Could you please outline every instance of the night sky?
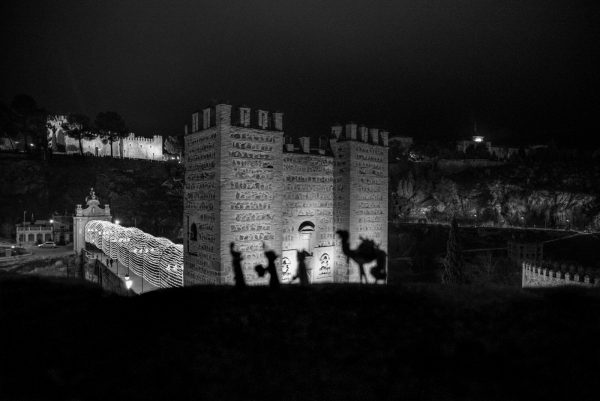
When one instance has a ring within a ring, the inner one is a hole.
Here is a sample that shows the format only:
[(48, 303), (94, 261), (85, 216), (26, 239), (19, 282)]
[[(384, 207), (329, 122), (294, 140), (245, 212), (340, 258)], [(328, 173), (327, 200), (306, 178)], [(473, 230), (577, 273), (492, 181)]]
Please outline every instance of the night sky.
[(16, 93), (28, 93), (51, 113), (83, 112), (93, 117), (100, 111), (113, 110), (123, 115), (130, 129), (141, 135), (162, 134), (181, 134), (191, 112), (217, 99), (284, 111), (286, 131), (295, 135), (328, 133), (330, 123), (352, 120), (388, 129), (394, 134), (453, 139), (470, 134), (474, 119), (482, 133), (493, 139), (532, 140), (555, 138), (568, 144), (597, 135), (600, 118), (600, 69), (598, 65), (600, 13), (596, 2), (566, 1), (459, 0), (453, 1), (282, 1), (94, 1), (72, 0), (37, 2), (20, 0), (4, 2), (0, 26), (2, 46), (0, 100), (8, 104)]

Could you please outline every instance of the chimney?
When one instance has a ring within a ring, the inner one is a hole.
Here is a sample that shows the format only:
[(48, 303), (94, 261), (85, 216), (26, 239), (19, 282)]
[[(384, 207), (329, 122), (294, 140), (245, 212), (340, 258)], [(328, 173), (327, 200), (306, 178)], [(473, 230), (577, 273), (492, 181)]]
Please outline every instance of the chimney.
[(389, 132), (387, 131), (382, 130), (380, 133), (380, 143), (381, 145), (386, 147), (388, 146)]
[(283, 113), (279, 112), (274, 112), (273, 115), (274, 125), (274, 129), (279, 131), (283, 131)]
[(304, 153), (310, 153), (310, 137), (300, 137), (299, 139), (301, 150)]
[(216, 119), (215, 123), (219, 126), (229, 126), (231, 123), (231, 114), (232, 106), (227, 104), (217, 104), (215, 108), (215, 119)]
[(343, 127), (340, 125), (334, 125), (333, 127), (332, 125), (331, 131), (332, 137), (335, 137), (335, 139), (339, 140), (342, 132)]
[(367, 143), (368, 141), (368, 128), (363, 125), (362, 124), (359, 128), (359, 141)]
[(350, 124), (346, 124), (346, 139), (349, 140), (357, 140), (357, 125), (353, 123), (348, 123)]
[(378, 144), (379, 140), (379, 130), (376, 128), (371, 128), (369, 131), (371, 143), (374, 144)]

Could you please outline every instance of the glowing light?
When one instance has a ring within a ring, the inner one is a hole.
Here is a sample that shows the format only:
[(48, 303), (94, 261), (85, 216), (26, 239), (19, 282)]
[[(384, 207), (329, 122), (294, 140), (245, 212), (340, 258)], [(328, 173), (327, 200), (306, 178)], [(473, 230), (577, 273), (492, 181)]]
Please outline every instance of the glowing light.
[(183, 286), (183, 245), (173, 243), (165, 238), (156, 238), (136, 228), (125, 227), (106, 221), (93, 220), (86, 224), (84, 235), (85, 241), (94, 245), (103, 251), (106, 255), (127, 267), (136, 274), (155, 286), (162, 288)]
[(483, 136), (473, 136), (472, 138), (474, 142), (480, 143), (483, 142), (484, 138)]
[(131, 289), (133, 283), (129, 275), (126, 275), (124, 278), (126, 289), (129, 290)]
[(120, 220), (116, 219), (118, 220), (115, 220), (115, 224), (118, 225), (120, 224)]

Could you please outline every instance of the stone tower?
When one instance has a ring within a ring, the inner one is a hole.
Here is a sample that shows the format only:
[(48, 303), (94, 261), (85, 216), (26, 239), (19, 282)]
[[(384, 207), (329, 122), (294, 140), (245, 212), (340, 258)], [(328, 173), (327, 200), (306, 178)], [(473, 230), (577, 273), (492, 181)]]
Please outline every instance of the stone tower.
[(205, 284), (232, 284), (230, 243), (235, 242), (237, 249), (245, 255), (241, 266), (248, 283), (260, 283), (266, 281), (256, 276), (254, 265), (267, 263), (263, 252), (263, 241), (268, 248), (281, 255), (282, 169), (283, 138), (282, 113), (219, 104), (192, 114), (192, 130), (185, 138), (184, 246), (184, 285)]
[[(344, 126), (338, 125), (332, 127), (330, 143), (335, 158), (334, 177), (334, 231), (343, 230), (349, 231), (350, 235), (349, 242), (352, 249), (356, 248), (361, 242), (361, 237), (374, 240), (384, 251), (388, 252), (388, 132), (349, 123)], [(341, 249), (339, 238), (336, 237), (336, 244), (334, 264), (334, 282), (359, 282), (358, 266), (352, 261), (348, 262)]]
[(350, 247), (357, 247), (362, 237), (374, 240), (380, 248), (387, 252), (387, 218), (388, 214), (387, 191), (387, 132), (349, 124), (345, 127), (333, 127), (331, 139), (302, 137), (296, 147), (288, 137), (284, 146), (282, 113), (219, 104), (193, 113), (191, 130), (185, 137), (184, 250), (184, 285), (205, 284), (233, 284), (230, 243), (235, 243), (236, 251), (243, 255), (242, 268), (246, 281), (252, 284), (266, 284), (266, 278), (259, 278), (254, 269), (256, 265), (266, 263), (263, 244), (280, 256), (276, 261), (281, 282), (290, 282), (296, 274), (300, 259), (304, 261), (310, 282), (351, 282), (359, 280), (357, 265), (347, 262), (335, 234), (336, 230), (350, 230)]
[(83, 248), (85, 250), (85, 234), (84, 230), (86, 225), (89, 221), (96, 220), (112, 221), (109, 204), (105, 204), (104, 208), (99, 207), (100, 203), (95, 193), (93, 188), (91, 188), (90, 193), (86, 200), (87, 207), (83, 209), (81, 204), (76, 205), (76, 212), (73, 218), (74, 222), (73, 226), (74, 234), (73, 248), (75, 252), (79, 254)]

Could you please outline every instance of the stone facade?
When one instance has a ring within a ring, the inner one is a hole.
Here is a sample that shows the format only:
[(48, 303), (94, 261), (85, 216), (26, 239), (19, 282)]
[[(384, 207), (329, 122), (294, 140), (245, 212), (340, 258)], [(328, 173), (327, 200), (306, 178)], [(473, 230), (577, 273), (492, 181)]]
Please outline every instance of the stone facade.
[[(159, 135), (155, 135), (151, 138), (141, 137), (136, 137), (135, 134), (131, 133), (126, 137), (112, 143), (112, 153), (113, 157), (117, 157), (152, 160), (163, 160), (163, 138)], [(66, 123), (66, 116), (62, 115), (54, 115), (48, 117), (48, 137), (49, 145), (54, 153), (76, 154), (80, 154), (79, 140), (67, 136), (62, 126)], [(111, 143), (103, 143), (102, 138), (95, 138), (93, 139), (83, 139), (82, 142), (83, 153), (101, 157), (111, 157)]]
[[(184, 201), (184, 285), (203, 284), (232, 284), (230, 243), (243, 255), (242, 266), (246, 281), (252, 284), (266, 284), (266, 278), (259, 278), (253, 267), (265, 263), (263, 244), (281, 256), (277, 260), (281, 280), (288, 283), (295, 274), (297, 267), (297, 251), (304, 250), (309, 253), (306, 262), (311, 282), (358, 281), (358, 274), (339, 256), (342, 250), (334, 232), (338, 229), (352, 230), (351, 243), (355, 244), (361, 235), (375, 240), (383, 250), (387, 250), (387, 133), (372, 129), (360, 138), (335, 127), (330, 141), (321, 137), (317, 146), (312, 147), (310, 138), (300, 138), (300, 146), (284, 142), (282, 113), (221, 104), (193, 113), (190, 133), (185, 138), (186, 183)], [(346, 129), (357, 128), (351, 123)]]

